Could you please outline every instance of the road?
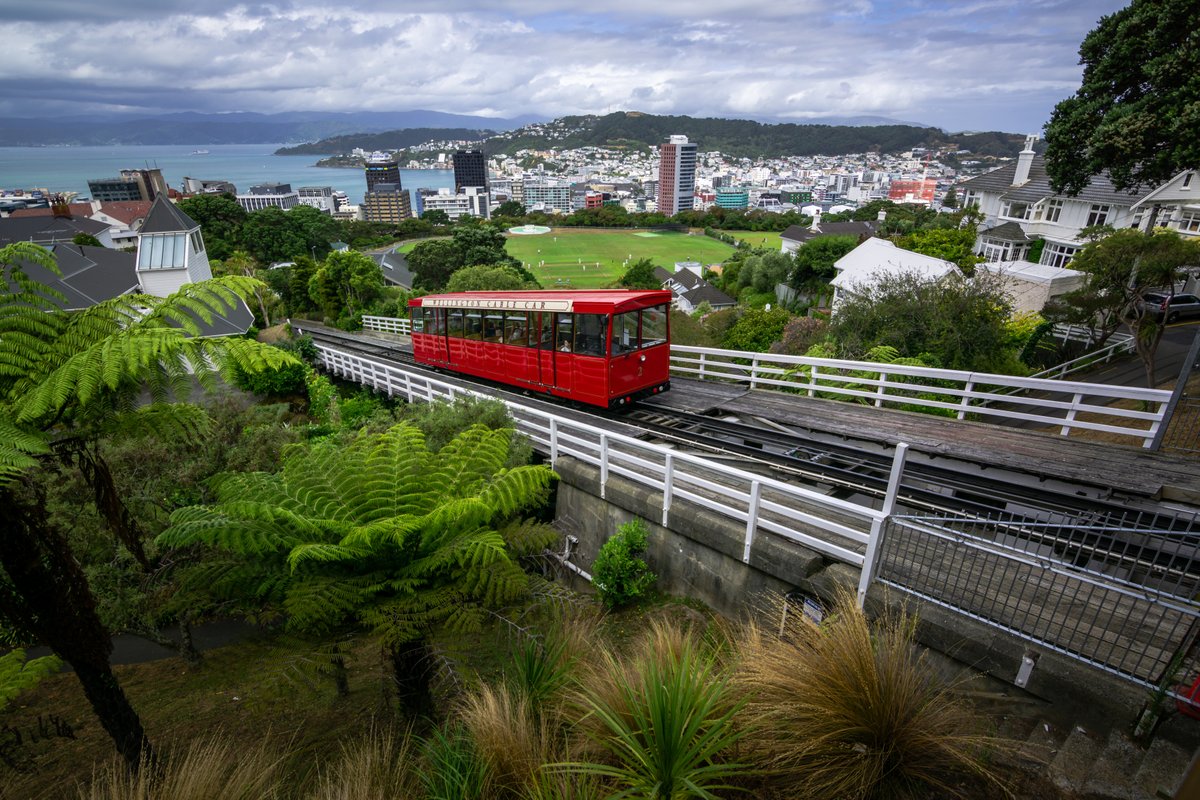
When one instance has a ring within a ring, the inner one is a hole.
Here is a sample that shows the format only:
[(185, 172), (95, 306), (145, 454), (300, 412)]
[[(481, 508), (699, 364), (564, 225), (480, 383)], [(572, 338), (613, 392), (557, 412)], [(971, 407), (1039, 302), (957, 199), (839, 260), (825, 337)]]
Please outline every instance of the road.
[[(1200, 321), (1168, 325), (1159, 346), (1156, 359), (1156, 379), (1160, 387), (1166, 382), (1172, 388), (1194, 339), (1200, 332)], [(1144, 387), (1146, 383), (1144, 367), (1141, 360), (1134, 352), (1119, 358), (1096, 371), (1075, 375), (1073, 379), (1094, 383)]]

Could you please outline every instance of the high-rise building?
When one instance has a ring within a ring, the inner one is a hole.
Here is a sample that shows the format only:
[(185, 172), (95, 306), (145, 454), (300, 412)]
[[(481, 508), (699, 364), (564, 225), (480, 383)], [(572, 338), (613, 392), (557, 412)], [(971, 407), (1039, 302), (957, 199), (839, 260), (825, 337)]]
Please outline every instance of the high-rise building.
[(128, 201), (152, 201), (160, 195), (168, 195), (168, 189), (160, 168), (155, 168), (120, 170), (119, 177), (88, 180), (89, 189), (94, 199), (103, 202)]
[(658, 212), (670, 217), (680, 211), (692, 210), (695, 185), (697, 154), (697, 144), (689, 142), (687, 137), (682, 135), (672, 135), (667, 142), (659, 146), (660, 161), (658, 193)]
[(488, 188), (488, 179), (487, 164), (484, 154), (479, 150), (458, 150), (453, 155), (453, 168), (456, 193), (462, 193), (464, 188), (470, 186)]
[(374, 152), (365, 160), (365, 172), (367, 187), (367, 192), (375, 191), (377, 184), (388, 184), (397, 187), (401, 186), (398, 162), (391, 156), (381, 152)]
[(412, 216), (411, 202), (409, 192), (401, 189), (398, 183), (380, 183), (375, 185), (374, 189), (365, 193), (362, 205), (363, 219), (369, 222), (397, 223)]

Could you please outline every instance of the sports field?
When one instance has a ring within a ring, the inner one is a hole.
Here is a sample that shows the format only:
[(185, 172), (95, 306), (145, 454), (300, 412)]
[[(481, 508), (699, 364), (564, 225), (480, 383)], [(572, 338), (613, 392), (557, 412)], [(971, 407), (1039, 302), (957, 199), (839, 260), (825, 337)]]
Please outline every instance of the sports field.
[(749, 243), (751, 247), (760, 247), (769, 248), (776, 251), (780, 250), (782, 245), (780, 232), (768, 232), (732, 230), (721, 230), (722, 233), (729, 234), (735, 238)]
[(657, 266), (672, 270), (676, 261), (698, 261), (707, 265), (721, 262), (734, 250), (730, 246), (699, 233), (691, 234), (668, 232), (634, 231), (623, 229), (598, 231), (555, 228), (549, 234), (533, 235), (508, 235), (507, 252), (528, 266), (546, 289), (564, 286), (591, 288), (612, 285), (623, 273), (627, 259), (648, 258)]

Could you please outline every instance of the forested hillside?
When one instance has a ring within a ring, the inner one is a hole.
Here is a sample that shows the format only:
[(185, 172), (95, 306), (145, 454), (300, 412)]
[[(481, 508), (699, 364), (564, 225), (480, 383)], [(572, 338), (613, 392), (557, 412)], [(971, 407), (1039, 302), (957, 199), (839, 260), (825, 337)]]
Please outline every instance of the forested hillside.
[(377, 133), (359, 133), (335, 136), (315, 142), (280, 148), (274, 152), (278, 155), (329, 155), (348, 154), (357, 148), (369, 151), (388, 151), (399, 150), (432, 141), (455, 141), (464, 140), (479, 141), (495, 135), (494, 131), (483, 129), (451, 128), (411, 128)]

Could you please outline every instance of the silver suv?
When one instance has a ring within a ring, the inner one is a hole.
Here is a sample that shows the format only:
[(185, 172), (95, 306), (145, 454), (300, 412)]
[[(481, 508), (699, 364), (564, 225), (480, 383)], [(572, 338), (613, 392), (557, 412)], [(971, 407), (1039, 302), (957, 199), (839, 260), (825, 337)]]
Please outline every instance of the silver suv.
[(1166, 323), (1173, 323), (1181, 319), (1200, 317), (1200, 298), (1192, 294), (1176, 294), (1172, 296), (1162, 292), (1156, 292), (1143, 295), (1142, 306), (1145, 312), (1161, 322), (1165, 318)]

